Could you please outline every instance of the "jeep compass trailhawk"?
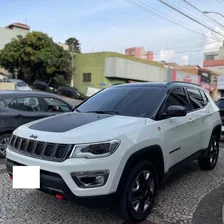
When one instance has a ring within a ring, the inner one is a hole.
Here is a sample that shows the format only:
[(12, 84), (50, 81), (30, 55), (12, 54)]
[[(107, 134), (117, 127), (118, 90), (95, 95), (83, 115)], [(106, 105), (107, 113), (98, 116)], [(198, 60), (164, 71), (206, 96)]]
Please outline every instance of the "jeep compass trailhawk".
[(158, 186), (166, 179), (169, 174), (185, 162), (197, 159), (201, 168), (207, 170), (211, 170), (216, 166), (219, 154), (219, 143), (222, 125), (218, 108), (206, 91), (197, 85), (179, 82), (171, 82), (169, 83), (141, 83), (117, 85), (104, 89), (76, 107), (75, 111), (32, 122), (19, 127), (14, 132), (7, 150), (7, 169), (11, 179), (13, 175), (12, 170), (13, 165), (40, 166), (40, 189), (69, 200), (80, 199), (100, 198), (113, 195), (119, 205), (117, 210), (124, 219), (138, 222), (145, 219), (149, 214), (153, 206)]

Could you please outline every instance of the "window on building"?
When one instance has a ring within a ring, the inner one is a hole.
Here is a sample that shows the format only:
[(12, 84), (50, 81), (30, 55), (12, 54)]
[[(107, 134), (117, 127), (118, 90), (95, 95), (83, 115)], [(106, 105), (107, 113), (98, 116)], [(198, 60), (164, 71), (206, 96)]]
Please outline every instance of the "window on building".
[(215, 55), (206, 55), (206, 60), (214, 60)]
[(91, 73), (83, 73), (83, 82), (91, 82)]

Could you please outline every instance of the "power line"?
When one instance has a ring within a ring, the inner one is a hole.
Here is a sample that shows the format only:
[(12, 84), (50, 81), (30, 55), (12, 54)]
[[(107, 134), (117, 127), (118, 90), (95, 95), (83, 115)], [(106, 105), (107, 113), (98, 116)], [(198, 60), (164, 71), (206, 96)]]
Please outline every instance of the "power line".
[[(158, 17), (162, 18), (163, 20), (168, 21), (172, 23), (188, 30), (192, 32), (197, 33), (202, 36), (207, 37), (212, 39), (217, 40), (218, 36), (217, 38), (212, 36), (207, 35), (204, 33), (200, 32), (197, 30), (195, 30), (195, 27), (191, 28), (192, 26), (187, 25), (185, 24), (181, 21), (179, 21), (171, 17), (170, 17), (163, 13), (158, 10), (157, 10), (146, 4), (138, 0), (124, 0), (131, 4), (137, 7), (153, 14)], [(218, 41), (220, 41), (219, 39)]]
[(206, 25), (191, 17), (185, 13), (177, 9), (171, 5), (170, 5), (162, 0), (159, 0), (159, 1), (169, 7), (183, 15), (193, 21), (203, 26), (213, 32), (223, 37), (224, 37), (223, 35), (216, 31)]
[(224, 27), (224, 25), (223, 25), (216, 20), (206, 14), (205, 14), (199, 9), (192, 4), (185, 0), (183, 0), (184, 2), (193, 8), (198, 11), (211, 20), (215, 22), (221, 26)]
[[(176, 53), (180, 53), (191, 52), (201, 51), (204, 51), (204, 49), (200, 50), (198, 49), (194, 49), (196, 50), (187, 50), (177, 51), (173, 50), (175, 54)], [(195, 46), (195, 48), (197, 48), (205, 46), (216, 42), (217, 41), (212, 41), (207, 43), (206, 43), (202, 45)], [(166, 51), (169, 49), (162, 49), (164, 50), (159, 50), (162, 51)], [(155, 55), (158, 55), (160, 53), (155, 53)], [(172, 51), (171, 49), (170, 51)]]

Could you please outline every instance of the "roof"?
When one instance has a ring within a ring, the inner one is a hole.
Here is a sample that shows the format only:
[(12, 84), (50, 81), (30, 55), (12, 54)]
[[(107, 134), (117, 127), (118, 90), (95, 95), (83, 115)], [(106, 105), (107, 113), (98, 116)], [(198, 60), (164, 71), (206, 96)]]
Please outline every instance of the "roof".
[(118, 85), (114, 85), (108, 88), (128, 87), (164, 87), (171, 88), (175, 86), (179, 86), (184, 87), (188, 86), (202, 88), (199, 85), (192, 83), (176, 81), (171, 81), (173, 82), (147, 82), (131, 83), (127, 83)]
[(204, 60), (203, 63), (203, 67), (207, 67), (220, 66), (224, 66), (224, 59), (220, 59), (216, 60)]
[(147, 60), (141, 59), (134, 57), (119, 53), (115, 52), (96, 52), (92, 53), (87, 53), (77, 54), (76, 57), (83, 57), (93, 55), (98, 56), (100, 55), (106, 57), (116, 57), (125, 59), (133, 61), (142, 63), (152, 65), (159, 67), (164, 67), (163, 64), (153, 61), (149, 61)]
[(6, 95), (15, 96), (19, 96), (19, 97), (28, 95), (31, 96), (42, 96), (53, 97), (59, 99), (61, 99), (63, 102), (64, 100), (57, 96), (53, 94), (48, 93), (39, 91), (27, 91), (11, 90), (2, 90), (1, 92), (0, 90), (0, 95)]
[(23, 80), (17, 79), (8, 79), (6, 80), (12, 82), (16, 83), (21, 82), (25, 82)]
[(20, 27), (21, 28), (28, 29), (29, 31), (30, 27), (28, 25), (21, 23), (13, 23), (9, 25), (4, 28), (9, 28), (13, 26)]

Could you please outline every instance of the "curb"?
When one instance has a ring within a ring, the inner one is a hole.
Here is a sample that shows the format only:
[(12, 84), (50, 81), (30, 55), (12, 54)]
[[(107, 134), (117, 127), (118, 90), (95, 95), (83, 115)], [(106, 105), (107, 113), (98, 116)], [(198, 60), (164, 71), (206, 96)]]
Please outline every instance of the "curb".
[(223, 203), (222, 210), (222, 223), (224, 224), (224, 205)]

